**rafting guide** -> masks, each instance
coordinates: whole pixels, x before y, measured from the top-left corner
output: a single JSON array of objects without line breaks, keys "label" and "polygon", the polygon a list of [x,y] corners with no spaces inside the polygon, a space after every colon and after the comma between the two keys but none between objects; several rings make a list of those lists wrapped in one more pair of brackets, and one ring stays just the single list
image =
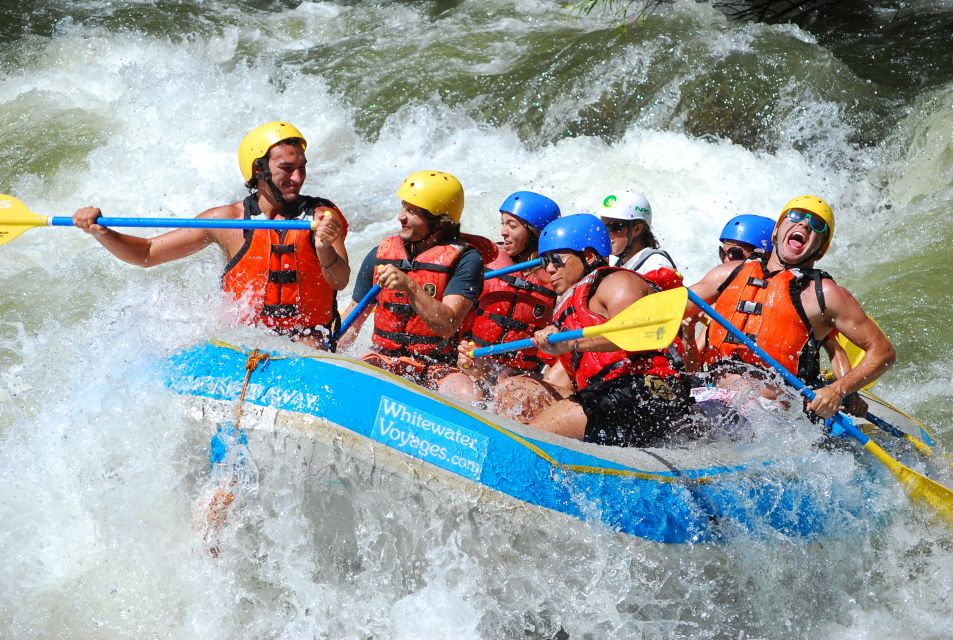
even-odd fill
[{"label": "rafting guide", "polygon": [[[842,407],[846,397],[874,381],[894,363],[896,354],[892,344],[849,292],[835,282],[829,274],[814,267],[830,247],[835,228],[835,216],[829,204],[817,196],[803,195],[790,200],[782,209],[774,226],[769,254],[753,254],[748,260],[727,262],[714,268],[692,287],[692,291],[783,365],[788,371],[815,388],[816,397],[805,407],[825,419],[832,418]],[[755,383],[767,399],[777,398],[777,389],[758,383],[764,362],[723,326],[711,324],[706,349],[703,356],[707,372],[715,384],[727,388]],[[850,370],[826,387],[821,377],[820,350],[836,331],[865,351],[864,357]],[[689,314],[700,313],[696,305]]]},{"label": "rafting guide", "polygon": [[[227,261],[221,281],[225,293],[241,304],[244,322],[263,326],[316,347],[334,349],[339,320],[335,293],[346,287],[351,273],[344,244],[349,224],[335,204],[326,198],[305,196],[300,193],[306,178],[306,138],[293,124],[277,121],[257,126],[242,139],[238,149],[239,169],[251,194],[240,201],[207,209],[193,221],[178,221],[180,228],[149,239],[116,232],[103,223],[101,211],[98,207],[83,207],[73,215],[72,224],[93,236],[103,247],[125,262],[147,268],[192,255],[214,243],[219,246]],[[265,222],[256,227],[231,226],[229,222]],[[281,226],[297,222],[297,226]]]},{"label": "rafting guide", "polygon": [[488,438],[388,397],[382,396],[373,431],[371,437],[440,467],[458,472],[472,479],[479,478],[488,449]]}]

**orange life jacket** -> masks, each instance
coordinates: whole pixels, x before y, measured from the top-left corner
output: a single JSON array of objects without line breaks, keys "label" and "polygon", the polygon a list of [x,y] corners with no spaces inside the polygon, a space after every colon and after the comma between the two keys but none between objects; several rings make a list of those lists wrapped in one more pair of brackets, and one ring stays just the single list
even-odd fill
[{"label": "orange life jacket", "polygon": [[[627,374],[649,374],[664,378],[677,375],[670,355],[665,352],[632,353],[622,350],[607,352],[568,352],[558,357],[578,392],[597,381],[612,379]],[[608,319],[590,310],[589,301],[603,279],[614,271],[629,271],[619,267],[600,267],[588,274],[565,293],[557,303],[555,314],[555,325],[562,331],[574,330],[604,324]]]},{"label": "orange life jacket", "polygon": [[[403,292],[385,289],[378,294],[372,341],[377,350],[389,356],[401,356],[424,357],[431,362],[448,363],[456,361],[456,347],[459,341],[458,334],[444,339],[432,331],[416,312]],[[410,259],[405,245],[399,236],[390,236],[382,241],[376,253],[376,265],[392,264],[400,269],[439,302],[442,298],[455,266],[467,245],[462,242],[452,242],[435,245]]]},{"label": "orange life jacket", "polygon": [[[826,308],[822,288],[822,279],[831,279],[829,274],[815,269],[807,270],[787,269],[765,276],[765,264],[759,260],[749,260],[736,268],[721,286],[714,308],[732,324],[743,332],[792,373],[811,383],[819,379],[820,373],[819,349],[828,336],[818,339],[814,337],[809,320],[801,303],[801,293],[813,282],[822,314]],[[708,343],[705,353],[705,361],[709,366],[728,359],[739,359],[747,363],[764,366],[761,360],[717,323],[712,322],[709,328]]]},{"label": "orange life jacket", "polygon": [[[538,269],[517,272],[485,281],[483,291],[476,309],[476,315],[469,337],[479,347],[527,338],[536,331],[550,324],[557,295],[548,285],[548,278],[543,270]],[[543,367],[536,349],[526,349],[493,357],[496,361],[513,368],[528,371],[538,371]],[[488,270],[500,269],[514,264],[511,258],[503,251],[499,251],[497,259],[486,266]]]},{"label": "orange life jacket", "polygon": [[[244,230],[245,243],[227,265],[221,280],[224,291],[249,304],[254,315],[244,320],[254,324],[259,323],[281,334],[309,335],[321,327],[331,332],[339,318],[336,302],[336,292],[325,279],[315,251],[312,230]],[[299,210],[295,218],[313,219],[316,211],[330,211],[342,221],[345,236],[349,225],[333,202],[322,198],[303,196],[298,200]],[[244,200],[244,218],[248,219],[261,214],[256,195],[252,194]]]}]

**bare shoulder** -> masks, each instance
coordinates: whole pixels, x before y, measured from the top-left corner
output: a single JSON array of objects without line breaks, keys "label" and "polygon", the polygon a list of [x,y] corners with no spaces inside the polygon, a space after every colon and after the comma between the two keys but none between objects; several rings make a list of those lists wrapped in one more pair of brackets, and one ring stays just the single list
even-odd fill
[{"label": "bare shoulder", "polygon": [[[842,311],[861,308],[855,297],[844,287],[829,279],[822,280],[822,289],[824,296],[826,307],[836,313]],[[808,290],[813,291],[813,287],[809,287]]]},{"label": "bare shoulder", "polygon": [[[206,242],[213,242],[221,247],[227,258],[231,259],[238,251],[245,242],[243,230],[238,229],[208,229],[203,231]],[[230,204],[213,207],[202,212],[197,217],[202,218],[228,220],[233,219],[241,219],[244,215],[244,208],[242,200]]]},{"label": "bare shoulder", "polygon": [[625,269],[614,271],[609,274],[600,282],[598,291],[608,292],[631,291],[645,293],[651,291],[651,288],[647,283],[640,275],[632,271]]},{"label": "bare shoulder", "polygon": [[610,284],[610,286],[625,286],[628,284],[638,282],[644,283],[644,279],[635,272],[627,269],[617,269],[606,275],[602,282]]},{"label": "bare shoulder", "polygon": [[718,294],[720,288],[728,279],[735,270],[744,263],[740,261],[733,261],[724,264],[720,264],[713,268],[707,273],[697,282],[690,287],[693,291],[707,301],[712,302]]},{"label": "bare shoulder", "polygon": [[733,271],[744,264],[744,262],[739,260],[717,265],[706,274],[701,281],[716,282],[721,283],[729,277]]},{"label": "bare shoulder", "polygon": [[244,213],[244,207],[242,201],[232,203],[210,208],[195,216],[199,218],[224,219],[238,219],[243,217]]},{"label": "bare shoulder", "polygon": [[609,274],[601,281],[595,293],[590,300],[590,309],[599,312],[605,311],[606,317],[611,317],[621,309],[626,307],[635,301],[654,291],[643,278],[634,272],[626,270],[619,270]]}]

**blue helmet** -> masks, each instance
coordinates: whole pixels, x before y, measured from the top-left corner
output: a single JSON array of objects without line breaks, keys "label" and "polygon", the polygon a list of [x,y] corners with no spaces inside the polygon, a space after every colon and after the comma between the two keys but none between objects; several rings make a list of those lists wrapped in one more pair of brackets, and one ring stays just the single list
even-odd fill
[{"label": "blue helmet", "polygon": [[539,231],[551,222],[560,216],[560,210],[556,202],[545,196],[529,191],[519,191],[509,195],[500,207],[500,213],[507,213],[516,217]]},{"label": "blue helmet", "polygon": [[606,258],[611,254],[611,243],[608,231],[600,219],[591,213],[580,213],[561,217],[548,224],[543,230],[539,241],[538,250],[539,255],[550,252],[564,250],[583,252],[588,248],[593,248],[601,257]]},{"label": "blue helmet", "polygon": [[750,214],[746,214],[733,217],[725,226],[720,237],[720,241],[730,240],[744,243],[753,246],[756,251],[761,251],[769,254],[773,248],[772,237],[776,222],[768,217]]}]

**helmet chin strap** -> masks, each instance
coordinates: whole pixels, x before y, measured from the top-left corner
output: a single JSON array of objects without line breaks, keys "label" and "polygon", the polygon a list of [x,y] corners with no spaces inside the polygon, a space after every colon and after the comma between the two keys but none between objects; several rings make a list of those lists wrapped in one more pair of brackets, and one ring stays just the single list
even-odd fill
[{"label": "helmet chin strap", "polygon": [[798,268],[806,263],[816,260],[815,256],[816,256],[820,249],[817,249],[809,255],[806,256],[797,262],[791,263],[787,262],[781,257],[779,245],[775,243],[773,250],[779,261],[785,268]]},{"label": "helmet chin strap", "polygon": [[617,254],[613,254],[618,260],[620,264],[624,262],[624,257],[632,248],[635,243],[635,239],[633,237],[634,225],[634,221],[628,221],[627,226],[627,243],[623,250]]},{"label": "helmet chin strap", "polygon": [[280,208],[283,215],[285,212],[285,203],[282,195],[279,189],[272,181],[272,175],[264,158],[260,158],[255,161],[254,166],[261,171],[260,178],[264,180],[272,195]]}]

